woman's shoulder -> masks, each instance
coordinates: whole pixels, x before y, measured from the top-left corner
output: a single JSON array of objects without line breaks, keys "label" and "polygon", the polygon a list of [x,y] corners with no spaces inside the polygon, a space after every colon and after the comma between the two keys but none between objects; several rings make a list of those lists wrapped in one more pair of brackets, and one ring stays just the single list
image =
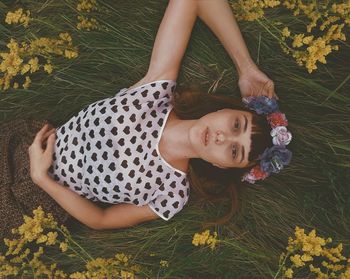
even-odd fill
[{"label": "woman's shoulder", "polygon": [[174,86],[175,84],[176,86],[176,80],[166,79],[164,79],[149,77],[146,76],[140,80],[139,81],[128,88],[127,87],[128,92],[130,90],[135,90],[139,89],[143,87],[149,86],[153,86],[154,87],[160,84],[162,85],[163,89],[166,89],[168,85]]},{"label": "woman's shoulder", "polygon": [[135,84],[128,88],[123,88],[114,96],[121,101],[117,101],[124,106],[129,105],[139,106],[143,103],[153,102],[158,103],[160,102],[165,103],[171,99],[175,91],[176,85],[176,81],[168,79],[158,80],[148,80],[146,79]]}]

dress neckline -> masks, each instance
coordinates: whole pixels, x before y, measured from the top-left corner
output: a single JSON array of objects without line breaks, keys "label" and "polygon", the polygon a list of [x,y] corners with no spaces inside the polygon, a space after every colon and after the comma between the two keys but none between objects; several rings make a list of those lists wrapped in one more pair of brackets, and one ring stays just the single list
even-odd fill
[{"label": "dress neckline", "polygon": [[164,159],[159,150],[159,143],[163,134],[164,129],[168,120],[171,110],[172,112],[173,107],[170,103],[170,107],[164,118],[164,121],[159,134],[156,145],[156,151],[161,160],[170,168],[186,176],[186,173],[183,171],[176,168],[170,164]]}]

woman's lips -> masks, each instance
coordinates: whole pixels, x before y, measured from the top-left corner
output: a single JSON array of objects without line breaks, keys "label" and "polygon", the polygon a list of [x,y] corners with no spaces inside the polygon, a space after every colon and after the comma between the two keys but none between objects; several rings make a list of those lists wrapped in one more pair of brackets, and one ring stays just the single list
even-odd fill
[{"label": "woman's lips", "polygon": [[208,127],[203,131],[202,135],[202,139],[204,146],[207,146],[208,142]]}]

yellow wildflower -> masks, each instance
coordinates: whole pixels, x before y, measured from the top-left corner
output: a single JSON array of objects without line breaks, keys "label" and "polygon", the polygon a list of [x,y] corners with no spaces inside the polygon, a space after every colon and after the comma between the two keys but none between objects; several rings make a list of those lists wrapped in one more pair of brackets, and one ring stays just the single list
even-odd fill
[{"label": "yellow wildflower", "polygon": [[290,268],[288,268],[285,272],[285,276],[288,278],[293,278],[293,270]]},{"label": "yellow wildflower", "polygon": [[49,74],[51,74],[53,70],[53,68],[51,64],[45,64],[44,66],[44,70]]},{"label": "yellow wildflower", "polygon": [[46,235],[42,235],[37,239],[36,243],[39,244],[47,241],[47,236]]},{"label": "yellow wildflower", "polygon": [[282,31],[282,36],[285,37],[289,37],[291,33],[290,32],[288,28],[289,27],[285,27]]},{"label": "yellow wildflower", "polygon": [[77,10],[79,11],[83,11],[90,12],[94,10],[97,10],[97,5],[96,0],[80,0],[80,1],[77,5]]},{"label": "yellow wildflower", "polygon": [[72,40],[72,39],[69,33],[65,32],[66,33],[60,33],[59,36],[62,40],[69,42],[73,41]]},{"label": "yellow wildflower", "polygon": [[195,246],[208,244],[212,250],[213,248],[214,250],[217,241],[219,241],[215,238],[217,237],[217,232],[214,232],[213,235],[214,236],[210,235],[210,231],[208,230],[205,231],[201,233],[195,233],[195,235],[193,237],[192,244],[195,245]]},{"label": "yellow wildflower", "polygon": [[2,266],[0,272],[0,278],[4,277],[13,276],[17,276],[19,274],[20,268],[20,267],[13,266],[9,264],[6,264]]},{"label": "yellow wildflower", "polygon": [[26,11],[24,14],[22,8],[20,8],[14,12],[8,12],[6,16],[5,21],[8,24],[14,24],[23,23],[24,27],[28,27],[29,21],[32,19],[28,16],[30,16],[30,11]]},{"label": "yellow wildflower", "polygon": [[66,33],[60,33],[59,36],[62,40],[68,42],[68,45],[71,46],[72,46],[72,38],[69,33],[65,32]]},{"label": "yellow wildflower", "polygon": [[299,47],[303,46],[303,42],[304,34],[298,34],[294,36],[294,40],[292,44],[293,47]]},{"label": "yellow wildflower", "polygon": [[345,266],[346,265],[342,265],[332,264],[325,261],[322,261],[321,265],[322,263],[322,267],[323,266],[330,270],[337,271],[338,271],[344,268]]},{"label": "yellow wildflower", "polygon": [[64,56],[70,59],[75,58],[79,55],[78,54],[76,51],[67,50],[67,48],[64,52]]},{"label": "yellow wildflower", "polygon": [[296,267],[301,267],[305,265],[305,263],[301,260],[301,256],[297,254],[296,255],[290,256],[290,259]]},{"label": "yellow wildflower", "polygon": [[[18,43],[15,39],[11,38],[7,46],[9,49],[9,53],[0,52],[0,71],[5,74],[0,78],[0,89],[6,90],[10,88],[11,80],[19,74],[24,75],[29,73],[33,73],[39,70],[41,66],[39,63],[39,55],[47,56],[49,54],[63,55],[69,59],[77,57],[78,55],[76,48],[69,47],[69,49],[66,48],[73,43],[71,37],[68,33],[60,33],[60,38],[65,39],[61,40],[46,38],[44,37],[31,41],[30,44],[24,43]],[[43,65],[44,71],[51,74],[54,66],[50,63],[50,58],[48,58],[48,63]],[[30,84],[30,77],[28,76],[24,85],[25,88],[28,88]],[[27,63],[23,63],[23,57],[26,57],[34,55],[33,57],[29,57]],[[15,89],[18,84],[14,84]]]},{"label": "yellow wildflower", "polygon": [[[29,76],[26,76],[25,79],[25,81],[23,85],[22,85],[24,89],[28,89],[30,84],[31,84],[31,80]],[[27,235],[29,236],[31,234],[28,233]]]},{"label": "yellow wildflower", "polygon": [[122,279],[126,279],[131,278],[129,279],[134,279],[135,277],[133,272],[129,272],[124,270],[121,270],[121,274],[120,274]]},{"label": "yellow wildflower", "polygon": [[30,64],[24,64],[21,70],[21,75],[22,75],[28,72],[31,68]]},{"label": "yellow wildflower", "polygon": [[58,234],[57,232],[48,232],[47,236],[47,240],[46,245],[53,245],[57,242],[56,241]]},{"label": "yellow wildflower", "polygon": [[82,29],[86,29],[88,31],[95,29],[98,29],[98,24],[96,20],[96,19],[83,16],[78,15],[77,17],[79,21],[77,24],[77,29],[82,30]]},{"label": "yellow wildflower", "polygon": [[330,277],[325,273],[322,272],[320,268],[316,268],[311,264],[309,267],[311,272],[315,273],[317,274],[317,278],[323,279],[322,278],[326,279]]},{"label": "yellow wildflower", "polygon": [[[307,235],[303,229],[296,226],[295,231],[295,239],[288,237],[288,244],[287,249],[290,253],[290,260],[293,266],[297,267],[297,268],[305,266],[305,262],[312,261],[314,260],[314,256],[321,256],[330,259],[333,263],[322,260],[321,266],[325,267],[328,272],[327,274],[322,272],[320,267],[316,267],[312,264],[308,265],[311,272],[316,273],[317,278],[340,278],[345,279],[346,270],[341,275],[336,273],[345,269],[347,265],[334,263],[339,262],[342,260],[347,260],[350,264],[350,260],[341,255],[342,247],[341,243],[336,247],[328,249],[324,247],[328,243],[332,242],[331,238],[326,239],[316,236],[316,230],[314,229]],[[292,271],[290,270],[284,274],[288,278],[292,278]],[[282,255],[286,254],[283,252],[278,263],[281,264],[283,258]],[[287,270],[283,263],[282,270],[285,271]],[[293,254],[297,251],[300,251],[300,254]]]},{"label": "yellow wildflower", "polygon": [[200,245],[204,245],[206,242],[209,236],[209,230],[207,230],[202,233],[201,234],[197,233],[196,232],[194,236],[193,237],[192,244],[196,246]]},{"label": "yellow wildflower", "polygon": [[[339,279],[346,279],[350,278],[350,265],[348,265],[346,270],[342,273],[340,274]],[[350,258],[349,261],[350,263]]]},{"label": "yellow wildflower", "polygon": [[59,248],[60,248],[62,252],[66,252],[68,248],[68,244],[65,242],[61,242]]},{"label": "yellow wildflower", "polygon": [[254,0],[247,1],[245,0],[237,0],[239,1],[235,1],[232,5],[237,20],[243,20],[252,21],[260,18],[264,16],[264,10],[268,8],[272,8],[277,6],[280,5],[280,1],[274,0],[262,0],[264,1]]},{"label": "yellow wildflower", "polygon": [[308,45],[311,43],[314,37],[314,36],[311,35],[311,36],[304,37],[302,41],[303,44]]},{"label": "yellow wildflower", "polygon": [[117,253],[115,256],[115,258],[123,263],[127,263],[129,259],[127,255],[123,253]]},{"label": "yellow wildflower", "polygon": [[169,265],[168,261],[164,260],[161,260],[160,263],[160,265],[164,267],[168,267]]},{"label": "yellow wildflower", "polygon": [[313,257],[307,254],[303,254],[301,257],[301,260],[305,262],[308,261],[312,261],[313,259]]}]

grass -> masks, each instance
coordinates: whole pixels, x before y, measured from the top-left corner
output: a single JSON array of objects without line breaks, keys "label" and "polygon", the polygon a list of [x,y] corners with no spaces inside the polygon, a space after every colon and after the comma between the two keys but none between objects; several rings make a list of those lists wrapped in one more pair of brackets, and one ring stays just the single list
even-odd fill
[{"label": "grass", "polygon": [[[218,238],[226,240],[213,251],[207,248],[194,247],[191,243],[193,234],[202,230],[202,222],[223,214],[228,204],[199,204],[194,193],[187,206],[169,222],[159,220],[123,230],[93,231],[76,222],[70,225],[70,230],[77,242],[95,257],[109,257],[120,251],[134,255],[137,262],[150,269],[150,278],[273,278],[278,268],[279,255],[287,245],[288,236],[292,236],[296,225],[308,231],[315,227],[319,236],[333,238],[333,244],[344,243],[344,255],[350,255],[350,78],[350,47],[348,41],[341,43],[341,48],[327,57],[327,63],[311,74],[296,64],[293,58],[283,53],[276,38],[275,22],[300,23],[294,16],[273,9],[260,21],[239,23],[252,57],[263,71],[274,80],[281,107],[288,117],[293,138],[290,148],[293,152],[293,163],[280,174],[253,186],[248,186],[246,193],[240,198],[241,210],[228,224],[210,228],[218,232]],[[0,1],[0,49],[4,50],[11,37],[22,39],[43,36],[57,36],[59,32],[66,31],[72,35],[74,44],[80,49],[78,59],[69,60],[55,57],[52,61],[56,67],[52,75],[40,74],[34,75],[33,83],[28,90],[9,90],[0,94],[0,121],[28,117],[49,119],[55,125],[63,124],[71,117],[90,103],[116,94],[120,88],[127,87],[140,79],[146,73],[157,29],[168,1],[98,1],[102,9],[92,14],[105,29],[98,31],[81,31],[76,29],[75,1],[61,1],[20,1],[20,6],[28,9],[41,18],[26,30],[22,27],[10,26],[4,23],[4,16],[6,12],[15,8],[18,2]],[[185,55],[178,81],[180,85],[197,84],[206,92],[213,94],[228,94],[239,97],[237,74],[233,64],[218,40],[202,22],[197,22],[188,48]],[[71,258],[48,251],[48,256],[55,258],[65,272],[77,270],[82,264],[80,259]],[[300,272],[294,278],[315,278],[311,274]],[[161,259],[169,261],[169,268],[161,268],[158,263]]]}]

